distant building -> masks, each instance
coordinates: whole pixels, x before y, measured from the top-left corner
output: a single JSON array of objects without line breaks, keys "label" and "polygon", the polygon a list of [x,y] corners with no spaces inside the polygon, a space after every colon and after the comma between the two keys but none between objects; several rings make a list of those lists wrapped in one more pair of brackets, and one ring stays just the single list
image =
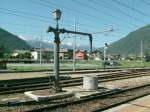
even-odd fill
[{"label": "distant building", "polygon": [[12,54],[11,55],[12,57],[16,57],[20,54],[27,53],[25,52],[30,52],[30,50],[14,50]]},{"label": "distant building", "polygon": [[75,59],[82,60],[83,60],[87,58],[87,52],[84,50],[79,50],[77,51],[76,51],[75,55]]},{"label": "distant building", "polygon": [[69,49],[60,49],[59,56],[61,57],[59,58],[63,60],[66,59],[73,59],[73,50]]},{"label": "distant building", "polygon": [[42,61],[44,61],[48,62],[52,60],[53,60],[54,56],[54,52],[53,49],[47,48],[42,48],[40,52],[40,50],[41,49],[37,48],[31,51],[32,57],[35,61],[39,61],[40,59],[40,53],[41,53],[41,57]]},{"label": "distant building", "polygon": [[97,50],[96,50],[92,52],[91,55],[92,59],[97,60],[101,60],[103,56],[102,57],[102,52],[101,52]]},{"label": "distant building", "polygon": [[107,57],[111,60],[121,60],[121,55],[117,54],[109,54]]},{"label": "distant building", "polygon": [[[39,49],[41,48],[34,48],[36,49],[28,50],[16,50],[12,53],[12,57],[17,58],[19,57],[16,57],[20,54],[23,54],[27,52],[31,54],[31,59],[34,61],[40,61],[40,54],[41,56],[42,62],[49,62],[54,60],[54,49],[49,48],[45,48]],[[67,49],[60,49],[59,56],[60,56],[59,58],[63,60],[66,59],[73,59],[73,50]]]}]

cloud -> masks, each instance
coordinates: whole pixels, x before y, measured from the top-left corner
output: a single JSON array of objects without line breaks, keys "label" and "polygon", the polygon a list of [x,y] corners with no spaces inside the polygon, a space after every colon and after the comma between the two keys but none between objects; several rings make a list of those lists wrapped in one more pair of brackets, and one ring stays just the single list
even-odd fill
[{"label": "cloud", "polygon": [[60,43],[63,45],[73,46],[73,42],[71,41],[64,41]]},{"label": "cloud", "polygon": [[23,36],[22,35],[18,36],[18,37],[24,40],[25,40],[27,39]]},{"label": "cloud", "polygon": [[18,37],[26,41],[29,40],[35,40],[36,38],[31,36],[27,36],[19,35]]},{"label": "cloud", "polygon": [[42,42],[46,43],[53,44],[53,41],[48,40],[44,39],[42,39]]}]

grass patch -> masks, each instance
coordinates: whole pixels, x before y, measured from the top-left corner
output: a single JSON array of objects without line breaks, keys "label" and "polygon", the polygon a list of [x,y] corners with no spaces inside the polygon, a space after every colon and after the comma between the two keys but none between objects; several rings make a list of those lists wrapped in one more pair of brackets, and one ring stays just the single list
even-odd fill
[{"label": "grass patch", "polygon": [[[50,64],[42,64],[42,66],[39,65],[41,64],[7,64],[8,71],[9,70],[14,70],[19,71],[32,70],[30,71],[35,70],[53,70],[53,63],[48,63]],[[134,68],[139,67],[141,68],[146,67],[150,67],[150,62],[143,62],[142,65],[140,61],[119,61],[117,62],[121,64],[117,66],[106,66],[106,68]],[[94,69],[103,68],[102,63],[101,61],[95,61],[89,60],[91,61],[76,61],[76,63],[75,68],[78,69]],[[71,62],[61,62],[60,64],[60,68],[61,70],[66,69],[73,69],[73,63]]]}]

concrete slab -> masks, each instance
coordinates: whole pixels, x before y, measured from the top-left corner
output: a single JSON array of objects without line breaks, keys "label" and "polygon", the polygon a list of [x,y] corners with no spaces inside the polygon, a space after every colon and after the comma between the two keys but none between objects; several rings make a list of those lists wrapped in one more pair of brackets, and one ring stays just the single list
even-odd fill
[{"label": "concrete slab", "polygon": [[86,90],[82,88],[84,87],[80,86],[75,86],[73,87],[67,87],[62,90],[64,90],[69,92],[73,92],[74,93],[76,98],[80,98],[80,99],[88,97],[97,95],[108,92],[108,91],[112,91],[111,90],[103,87],[98,86],[100,87],[96,90]]},{"label": "concrete slab", "polygon": [[[61,98],[69,97],[74,96],[74,93],[70,92],[65,92],[57,93],[50,95],[40,95],[33,93],[35,91],[27,91],[29,92],[24,92],[25,95],[34,100],[38,102],[39,101],[49,100]],[[40,94],[41,94],[41,93],[40,92]]]}]

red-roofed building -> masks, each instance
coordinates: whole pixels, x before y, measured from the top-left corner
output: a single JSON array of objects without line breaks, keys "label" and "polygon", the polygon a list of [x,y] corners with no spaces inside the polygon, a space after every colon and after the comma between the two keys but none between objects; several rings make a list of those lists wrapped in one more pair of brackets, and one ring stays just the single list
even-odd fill
[{"label": "red-roofed building", "polygon": [[87,56],[86,51],[84,51],[78,50],[80,51],[76,51],[75,56],[76,59],[82,60],[86,59]]}]

